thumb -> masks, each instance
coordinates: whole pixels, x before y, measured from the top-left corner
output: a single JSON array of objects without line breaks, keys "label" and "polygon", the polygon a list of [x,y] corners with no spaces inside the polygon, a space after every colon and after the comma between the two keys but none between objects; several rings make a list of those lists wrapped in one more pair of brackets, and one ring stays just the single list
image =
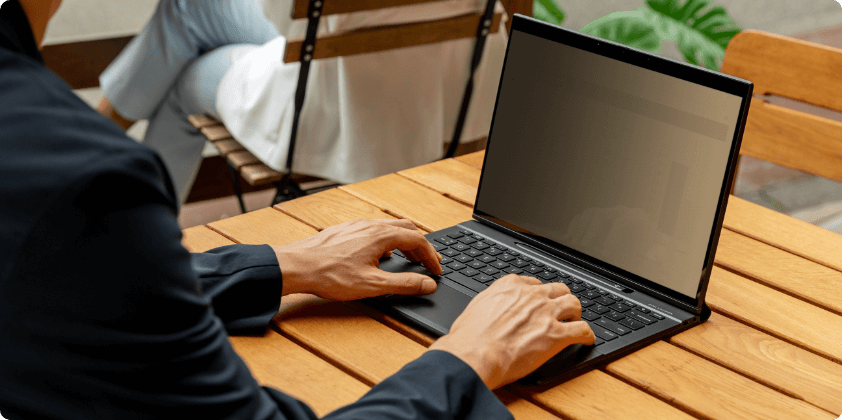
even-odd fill
[{"label": "thumb", "polygon": [[386,272],[375,268],[376,273],[375,276],[381,293],[386,294],[413,295],[423,295],[430,294],[436,291],[437,285],[433,279],[425,275],[411,272],[395,273]]}]

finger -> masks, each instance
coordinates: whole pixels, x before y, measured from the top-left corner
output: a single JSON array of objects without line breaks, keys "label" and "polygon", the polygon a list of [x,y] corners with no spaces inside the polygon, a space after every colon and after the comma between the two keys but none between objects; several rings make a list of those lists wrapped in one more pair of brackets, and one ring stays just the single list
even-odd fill
[{"label": "finger", "polygon": [[413,230],[395,228],[388,231],[386,241],[388,245],[387,249],[399,248],[405,255],[408,251],[415,259],[415,261],[420,261],[429,272],[435,275],[441,274],[442,270],[439,261],[439,255],[425,237],[417,231]]},{"label": "finger", "polygon": [[551,300],[561,296],[571,294],[570,290],[565,284],[561,283],[556,283],[548,283],[544,286],[548,292],[548,296]]},{"label": "finger", "polygon": [[381,258],[387,258],[391,256],[393,252],[390,250],[384,253]]},{"label": "finger", "polygon": [[379,294],[419,295],[423,295],[430,294],[436,291],[437,285],[435,281],[429,277],[421,274],[413,273],[391,273],[375,269],[371,277],[374,279]]},{"label": "finger", "polygon": [[378,219],[374,221],[377,222],[415,231],[417,227],[413,222],[408,219]]},{"label": "finger", "polygon": [[562,320],[569,321],[581,321],[581,303],[577,297],[571,294],[567,294],[558,297],[552,300],[554,307],[556,310],[556,319],[560,321]]},{"label": "finger", "polygon": [[564,347],[574,344],[594,345],[595,336],[589,325],[584,321],[574,321],[574,322],[559,323],[560,333],[562,338],[561,343]]},{"label": "finger", "polygon": [[517,280],[518,280],[523,283],[530,285],[540,285],[544,284],[541,281],[534,277],[526,276],[516,276]]}]

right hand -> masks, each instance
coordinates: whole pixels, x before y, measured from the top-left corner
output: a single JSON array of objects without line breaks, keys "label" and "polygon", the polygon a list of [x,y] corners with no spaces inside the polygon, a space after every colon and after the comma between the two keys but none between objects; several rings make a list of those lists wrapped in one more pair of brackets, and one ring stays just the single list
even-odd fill
[{"label": "right hand", "polygon": [[525,376],[533,371],[567,346],[574,344],[593,345],[595,337],[587,323],[581,320],[581,303],[563,283],[543,284],[536,278],[508,275],[498,280],[487,289],[473,298],[465,310],[454,322],[449,333],[431,345],[429,349],[446,351],[458,357],[472,367],[490,389],[495,389]]}]

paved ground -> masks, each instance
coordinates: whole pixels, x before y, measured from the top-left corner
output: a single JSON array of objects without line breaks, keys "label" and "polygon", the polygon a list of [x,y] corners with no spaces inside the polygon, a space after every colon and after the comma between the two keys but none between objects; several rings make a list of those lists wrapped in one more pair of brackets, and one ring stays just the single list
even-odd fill
[{"label": "paved ground", "polygon": [[[811,176],[755,159],[742,158],[734,193],[751,201],[788,214],[842,234],[842,185],[822,178]],[[741,28],[758,29],[842,48],[842,8],[835,0],[716,0],[711,3],[723,5]],[[45,37],[46,44],[116,36],[136,33],[152,13],[158,0],[64,0]],[[568,16],[563,25],[573,29],[579,29],[596,18],[617,10],[634,10],[644,6],[644,0],[602,0],[598,1],[556,0]],[[185,227],[226,217],[236,210],[236,201],[223,199],[212,203],[205,203],[184,207],[181,220]],[[97,88],[79,93],[93,104],[100,99],[101,93]],[[673,58],[682,59],[674,45],[666,43],[662,53]],[[819,109],[807,109],[808,112],[818,113],[842,121],[842,115]],[[141,123],[131,130],[131,134],[140,138],[145,128]],[[257,194],[249,207],[253,208],[265,199]],[[804,107],[796,103],[785,102],[785,106]]]}]

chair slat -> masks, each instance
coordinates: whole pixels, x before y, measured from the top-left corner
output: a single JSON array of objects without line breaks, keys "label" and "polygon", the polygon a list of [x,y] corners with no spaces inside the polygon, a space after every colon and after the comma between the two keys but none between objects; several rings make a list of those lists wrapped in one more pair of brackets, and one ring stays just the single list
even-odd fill
[{"label": "chair slat", "polygon": [[[337,14],[374,10],[393,7],[404,6],[440,1],[442,0],[324,0],[324,5],[322,11],[322,16]],[[295,0],[293,5],[292,16],[295,19],[308,18],[307,13],[309,4],[309,0]]]},{"label": "chair slat", "polygon": [[214,145],[223,156],[225,156],[235,151],[244,150],[243,146],[239,144],[239,143],[232,139],[224,140],[218,141],[213,143]]},{"label": "chair slat", "polygon": [[240,175],[252,186],[261,185],[273,182],[280,181],[283,175],[283,174],[274,170],[263,164],[257,164],[253,165],[250,165],[239,168]]},{"label": "chair slat", "polygon": [[196,129],[201,130],[202,128],[220,125],[222,124],[220,122],[206,115],[202,114],[197,114],[188,116],[188,120]]},{"label": "chair slat", "polygon": [[210,126],[206,127],[200,129],[200,132],[210,141],[214,142],[225,139],[231,139],[232,135],[228,131],[223,125],[219,124],[219,125]]},{"label": "chair slat", "polygon": [[842,123],[821,117],[770,104],[755,98],[750,108],[740,153],[806,172],[842,182]]},{"label": "chair slat", "polygon": [[259,159],[247,150],[243,150],[239,151],[233,152],[226,156],[227,160],[234,168],[239,169],[244,166],[262,163]]},{"label": "chair slat", "polygon": [[[351,32],[319,38],[316,43],[313,58],[320,59],[385,51],[400,48],[431,44],[458,39],[474,37],[482,16],[478,13],[465,15],[443,20],[363,29]],[[287,43],[284,59],[286,63],[296,62],[300,60],[300,55],[303,38],[290,38]],[[497,12],[494,16],[490,29],[492,33],[497,32],[502,14]]]},{"label": "chair slat", "polygon": [[735,36],[727,46],[721,72],[752,81],[755,85],[754,94],[774,94],[842,112],[842,81],[839,77],[842,72],[842,50],[830,47],[768,33],[752,30],[746,30]]}]

